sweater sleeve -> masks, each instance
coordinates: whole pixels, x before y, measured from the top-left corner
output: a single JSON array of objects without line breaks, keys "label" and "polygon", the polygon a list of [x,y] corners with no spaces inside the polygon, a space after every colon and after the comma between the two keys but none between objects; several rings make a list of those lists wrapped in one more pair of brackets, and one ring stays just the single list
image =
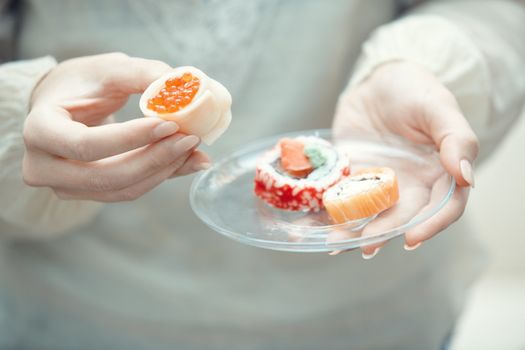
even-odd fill
[{"label": "sweater sleeve", "polygon": [[409,61],[424,67],[433,73],[455,96],[463,113],[480,139],[481,149],[479,160],[487,157],[522,113],[525,97],[525,6],[516,1],[468,1],[455,1],[435,1],[416,8],[405,16],[376,30],[364,45],[349,85],[351,87],[366,79],[376,67],[389,61],[400,60]]},{"label": "sweater sleeve", "polygon": [[[0,220],[16,228],[16,236],[24,235],[20,238],[42,238],[54,236],[60,233],[65,232],[92,219],[102,204],[88,201],[65,201],[58,198],[51,189],[30,187],[25,184],[22,177],[22,162],[24,151],[24,145],[22,133],[25,118],[28,113],[29,100],[34,87],[43,76],[57,64],[51,56],[32,60],[14,62],[0,65],[0,213]],[[0,235],[9,235],[10,232],[0,232]]]}]

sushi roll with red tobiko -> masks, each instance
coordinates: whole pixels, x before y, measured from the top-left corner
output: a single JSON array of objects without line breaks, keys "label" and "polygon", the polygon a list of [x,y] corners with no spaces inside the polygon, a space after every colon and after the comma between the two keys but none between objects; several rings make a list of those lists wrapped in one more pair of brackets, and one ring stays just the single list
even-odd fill
[{"label": "sushi roll with red tobiko", "polygon": [[312,136],[301,136],[294,138],[286,138],[279,141],[277,145],[258,159],[256,168],[255,185],[255,194],[270,205],[280,209],[296,211],[318,211],[323,208],[322,198],[324,191],[346,176],[350,174],[349,162],[347,157],[335,149],[328,141]]}]

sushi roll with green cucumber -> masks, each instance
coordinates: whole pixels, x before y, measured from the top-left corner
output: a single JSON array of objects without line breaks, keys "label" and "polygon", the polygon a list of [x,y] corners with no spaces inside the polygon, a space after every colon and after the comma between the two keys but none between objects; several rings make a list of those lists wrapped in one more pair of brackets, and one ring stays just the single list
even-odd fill
[{"label": "sushi roll with green cucumber", "polygon": [[301,136],[294,138],[283,138],[270,150],[257,160],[255,183],[255,194],[260,198],[272,206],[280,209],[296,211],[318,211],[323,208],[322,198],[325,191],[343,178],[350,174],[349,159],[343,154],[339,152],[326,140],[312,136]]}]

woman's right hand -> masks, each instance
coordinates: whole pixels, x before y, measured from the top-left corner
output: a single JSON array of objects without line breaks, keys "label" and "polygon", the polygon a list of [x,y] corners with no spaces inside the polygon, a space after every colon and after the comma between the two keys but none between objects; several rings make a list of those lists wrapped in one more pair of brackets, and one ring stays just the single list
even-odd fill
[{"label": "woman's right hand", "polygon": [[130,94],[141,93],[153,81],[170,69],[168,65],[159,61],[128,57],[124,54],[114,53],[72,59],[59,64],[38,84],[33,93],[30,111],[25,123],[23,134],[26,147],[23,163],[23,178],[27,185],[51,187],[60,199],[80,199],[110,202],[134,200],[169,178],[188,174],[209,167],[209,159],[204,153],[195,150],[201,140],[196,136],[177,133],[178,127],[176,123],[154,118],[139,118],[121,123],[113,123],[111,115],[125,104]]}]

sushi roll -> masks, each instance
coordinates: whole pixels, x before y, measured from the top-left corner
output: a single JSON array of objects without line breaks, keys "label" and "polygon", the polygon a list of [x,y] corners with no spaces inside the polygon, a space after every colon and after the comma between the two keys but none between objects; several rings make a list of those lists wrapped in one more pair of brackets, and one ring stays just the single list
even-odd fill
[{"label": "sushi roll", "polygon": [[228,127],[232,119],[231,110],[232,98],[228,91],[225,87],[196,68],[189,66],[176,68],[152,83],[143,93],[139,102],[142,113],[147,117],[156,117],[177,122],[182,133],[197,135],[208,145],[212,144]]},{"label": "sushi roll", "polygon": [[327,141],[313,136],[300,136],[292,139],[288,138],[280,140],[276,146],[261,157],[256,164],[255,189],[255,194],[270,205],[280,209],[296,211],[319,211],[323,206],[322,200],[323,192],[342,178],[350,173],[348,157],[340,153]]},{"label": "sushi roll", "polygon": [[383,167],[385,168],[370,168],[361,170],[341,181],[326,191],[323,196],[323,202],[326,209],[331,218],[337,223],[341,223],[370,217],[379,213],[395,205],[399,198],[398,185],[396,175],[392,169]]}]

